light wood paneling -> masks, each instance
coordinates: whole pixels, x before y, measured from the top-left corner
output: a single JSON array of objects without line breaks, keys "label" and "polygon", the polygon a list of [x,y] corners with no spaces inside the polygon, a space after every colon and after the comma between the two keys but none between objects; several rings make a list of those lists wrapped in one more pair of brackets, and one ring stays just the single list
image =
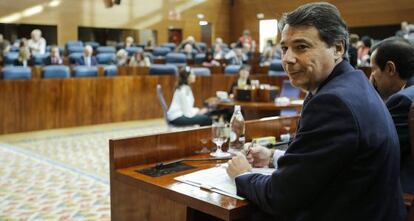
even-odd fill
[{"label": "light wood paneling", "polygon": [[[118,76],[115,77],[73,78],[67,79],[44,79],[22,80],[0,80],[0,134],[36,130],[67,127],[113,122],[159,118],[163,116],[161,107],[156,94],[156,84],[162,85],[165,98],[168,104],[171,102],[175,83],[175,76]],[[196,83],[192,86],[197,106],[202,106],[203,100],[214,95],[217,90],[227,90],[236,76],[218,75],[213,75],[208,77],[197,77]],[[252,79],[257,79],[261,82],[276,85],[281,85],[284,78],[261,75],[254,75]]]},{"label": "light wood paneling", "polygon": [[[383,25],[400,24],[400,22],[405,20],[414,24],[414,5],[412,0],[400,0],[396,1],[382,0],[360,0],[356,1],[340,0],[329,0],[326,2],[330,2],[338,7],[344,19],[350,27],[374,26]],[[264,13],[265,19],[279,19],[283,13],[293,10],[302,4],[315,1],[303,0],[281,0],[277,1],[271,0],[257,0],[253,1],[249,0],[236,0],[231,8],[231,40],[234,41],[241,35],[244,29],[250,29],[251,32],[254,39],[258,42],[259,38],[259,22],[257,18],[257,13]]]},{"label": "light wood paneling", "polygon": [[[163,43],[167,41],[167,30],[169,27],[182,28],[184,38],[189,35],[193,35],[197,41],[201,39],[201,31],[196,14],[201,13],[205,15],[205,19],[213,24],[213,37],[220,36],[227,40],[229,37],[229,2],[226,0],[200,1],[188,0],[123,0],[120,5],[115,5],[111,8],[105,8],[103,0],[61,0],[61,4],[56,7],[50,7],[49,4],[52,0],[23,0],[15,1],[11,5],[9,0],[0,0],[0,22],[5,22],[4,20],[7,16],[16,15],[21,17],[11,22],[16,23],[43,24],[58,25],[58,39],[59,45],[64,45],[65,41],[77,39],[77,26],[83,26],[113,28],[142,29],[154,29],[158,31],[158,37],[159,43]],[[25,10],[39,6],[43,9],[40,13],[29,16],[23,16]],[[181,16],[181,20],[169,20],[168,16],[171,9],[180,12]]]}]

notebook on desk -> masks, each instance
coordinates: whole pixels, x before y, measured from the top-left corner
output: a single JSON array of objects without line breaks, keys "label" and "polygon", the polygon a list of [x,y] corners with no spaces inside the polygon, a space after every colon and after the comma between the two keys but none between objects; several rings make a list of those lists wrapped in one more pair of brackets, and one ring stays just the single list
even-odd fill
[{"label": "notebook on desk", "polygon": [[[244,200],[244,198],[237,195],[237,191],[235,183],[228,175],[226,171],[226,164],[221,165],[223,166],[215,167],[195,172],[181,176],[175,178],[175,180],[182,182],[208,190],[228,196],[241,200]],[[275,170],[272,168],[253,168],[251,173],[259,173],[269,175]]]}]

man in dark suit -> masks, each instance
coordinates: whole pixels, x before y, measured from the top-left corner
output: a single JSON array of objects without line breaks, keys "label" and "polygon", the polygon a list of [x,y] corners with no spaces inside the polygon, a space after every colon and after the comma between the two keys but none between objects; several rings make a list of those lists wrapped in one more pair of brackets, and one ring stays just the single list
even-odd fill
[{"label": "man in dark suit", "polygon": [[63,63],[63,61],[61,57],[60,58],[59,48],[57,47],[52,47],[50,50],[50,54],[49,56],[45,58],[44,63],[46,65],[62,65]]},{"label": "man in dark suit", "polygon": [[[283,16],[280,21],[282,56],[283,65],[292,85],[308,91],[296,133],[285,154],[277,161],[278,169],[269,176],[250,173],[251,166],[245,156],[240,154],[229,161],[227,170],[230,177],[235,177],[238,195],[245,197],[260,208],[262,217],[254,216],[255,219],[278,220],[359,221],[373,220],[380,221],[399,221],[405,219],[405,211],[399,181],[399,145],[396,131],[391,117],[380,97],[361,71],[357,71],[345,60],[348,43],[348,34],[346,25],[336,7],[328,3],[309,3]],[[272,162],[272,152],[260,146],[254,146],[246,157],[254,161]]]},{"label": "man in dark suit", "polygon": [[379,43],[372,48],[371,62],[372,72],[370,78],[371,81],[385,102],[390,112],[395,124],[399,138],[401,157],[401,183],[404,192],[414,194],[414,161],[411,157],[411,149],[408,122],[408,114],[412,103],[414,99],[414,46],[408,41],[404,39],[396,37],[392,37],[384,40]]},{"label": "man in dark suit", "polygon": [[86,45],[84,49],[84,54],[77,60],[76,61],[76,65],[91,66],[95,66],[97,65],[97,61],[95,56],[93,56],[93,50],[92,46],[88,45]]}]

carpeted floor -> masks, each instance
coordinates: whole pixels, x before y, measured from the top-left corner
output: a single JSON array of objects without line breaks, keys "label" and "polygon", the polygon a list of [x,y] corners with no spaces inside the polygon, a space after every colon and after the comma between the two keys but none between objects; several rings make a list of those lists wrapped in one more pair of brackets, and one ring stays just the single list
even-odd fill
[{"label": "carpeted floor", "polygon": [[0,221],[23,220],[99,220],[110,220],[109,177],[109,139],[143,135],[164,132],[169,130],[163,120],[120,123],[76,128],[62,129],[0,136]]}]

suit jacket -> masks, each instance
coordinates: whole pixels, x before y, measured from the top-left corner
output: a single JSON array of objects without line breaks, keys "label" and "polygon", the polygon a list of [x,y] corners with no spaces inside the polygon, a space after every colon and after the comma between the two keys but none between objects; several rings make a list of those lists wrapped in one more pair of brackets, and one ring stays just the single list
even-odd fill
[{"label": "suit jacket", "polygon": [[[76,65],[86,65],[85,62],[85,58],[86,57],[82,56],[77,60],[76,61]],[[91,56],[91,66],[95,66],[97,65],[97,61],[95,56]]]},{"label": "suit jacket", "polygon": [[52,59],[51,56],[49,56],[45,58],[44,61],[44,65],[61,65],[63,64],[63,60],[61,58],[57,59],[58,61],[54,63],[53,61],[52,63]]},{"label": "suit jacket", "polygon": [[405,212],[399,181],[399,146],[397,134],[390,115],[383,102],[363,73],[354,69],[346,60],[336,66],[328,78],[320,85],[316,94],[304,105],[296,134],[283,157],[278,160],[278,169],[270,176],[255,174],[247,174],[236,177],[237,193],[247,198],[257,205],[261,210],[281,220],[294,220],[301,221],[314,220],[323,221],[360,220],[391,221],[404,220]]},{"label": "suit jacket", "polygon": [[408,116],[411,104],[414,100],[414,85],[409,81],[406,86],[406,88],[395,94],[390,97],[386,102],[387,107],[390,112],[396,127],[399,139],[400,144],[401,160],[401,173],[400,175],[403,192],[408,193],[414,194],[414,161],[411,157],[411,149],[408,122]]}]

